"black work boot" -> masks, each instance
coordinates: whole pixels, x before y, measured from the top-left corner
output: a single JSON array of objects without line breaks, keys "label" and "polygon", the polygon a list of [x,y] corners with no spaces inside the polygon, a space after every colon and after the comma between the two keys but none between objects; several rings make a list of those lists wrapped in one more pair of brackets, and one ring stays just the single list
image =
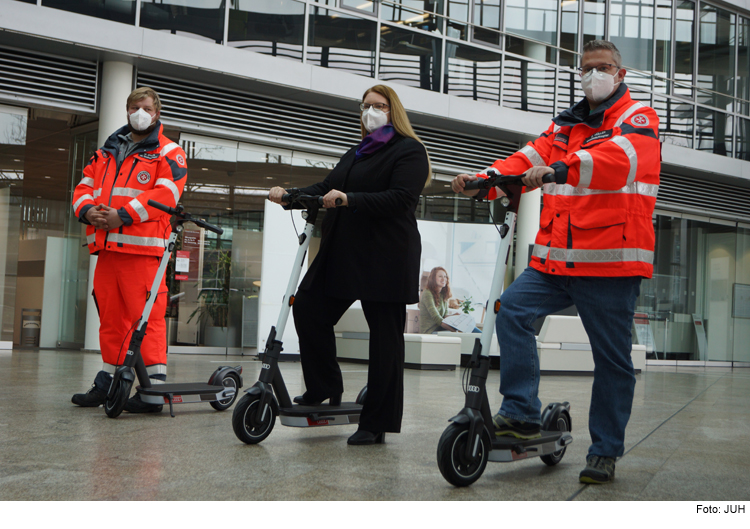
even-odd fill
[{"label": "black work boot", "polygon": [[579,474],[579,480],[581,483],[594,484],[601,484],[613,481],[615,477],[615,458],[592,455],[588,455],[586,459],[587,463],[586,468]]},{"label": "black work boot", "polygon": [[142,401],[140,394],[136,393],[136,395],[131,398],[126,402],[124,410],[131,413],[157,413],[162,411],[163,407],[162,405],[153,404]]},{"label": "black work boot", "polygon": [[82,407],[97,407],[105,403],[108,390],[111,383],[112,377],[110,374],[104,371],[98,372],[92,387],[85,393],[74,394],[71,400],[72,403]]}]

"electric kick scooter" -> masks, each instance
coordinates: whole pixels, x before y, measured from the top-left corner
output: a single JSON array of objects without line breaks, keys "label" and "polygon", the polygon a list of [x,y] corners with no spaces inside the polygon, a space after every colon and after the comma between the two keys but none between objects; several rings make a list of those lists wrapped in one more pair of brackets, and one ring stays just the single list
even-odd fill
[{"label": "electric kick scooter", "polygon": [[116,369],[104,404],[105,412],[109,418],[116,418],[121,414],[129,397],[136,375],[140,384],[136,390],[143,402],[158,405],[169,404],[171,417],[175,417],[173,407],[175,403],[209,402],[214,409],[221,411],[228,409],[235,401],[238,389],[242,386],[242,366],[233,367],[221,366],[210,377],[208,383],[180,383],[152,385],[141,355],[141,344],[146,334],[148,320],[178,235],[183,229],[183,223],[190,221],[201,227],[221,235],[223,230],[191,215],[183,211],[183,206],[177,205],[175,209],[149,199],[148,204],[175,217],[175,225],[168,240],[141,316],[131,337],[123,364]]},{"label": "electric kick scooter", "polygon": [[248,444],[258,444],[270,435],[278,415],[282,425],[293,427],[311,427],[350,424],[358,424],[366,393],[366,387],[361,390],[355,402],[342,402],[335,405],[331,403],[313,406],[293,404],[278,366],[280,354],[283,349],[281,340],[294,299],[306,252],[309,246],[315,222],[322,203],[322,196],[301,195],[296,189],[283,196],[282,201],[287,203],[286,209],[304,209],[302,215],[306,222],[304,230],[298,237],[299,246],[276,326],[271,328],[262,357],[262,366],[258,381],[245,391],[245,395],[239,400],[233,411],[232,424],[234,432],[239,439]]},{"label": "electric kick scooter", "polygon": [[[501,239],[495,271],[490,290],[489,299],[492,306],[487,312],[481,337],[476,339],[473,351],[463,379],[465,397],[465,407],[451,421],[439,440],[437,451],[438,466],[444,478],[457,487],[472,485],[482,474],[488,461],[509,462],[539,456],[546,465],[553,466],[560,462],[568,445],[572,442],[569,403],[551,403],[542,412],[541,438],[524,440],[509,436],[496,437],[486,386],[490,362],[488,354],[492,341],[510,249],[523,184],[520,176],[503,176],[489,169],[487,179],[466,182],[465,189],[490,189],[498,186],[507,196],[500,198],[501,204],[508,209],[504,223],[499,229]],[[554,175],[544,176],[544,183],[554,182]]]}]

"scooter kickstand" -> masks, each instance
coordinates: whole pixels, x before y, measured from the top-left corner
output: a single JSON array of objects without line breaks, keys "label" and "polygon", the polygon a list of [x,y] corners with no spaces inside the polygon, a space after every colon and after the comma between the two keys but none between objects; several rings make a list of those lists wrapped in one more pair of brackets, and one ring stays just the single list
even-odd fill
[{"label": "scooter kickstand", "polygon": [[175,416],[173,409],[173,394],[171,393],[167,393],[166,395],[168,399],[170,412],[171,417],[174,418]]}]

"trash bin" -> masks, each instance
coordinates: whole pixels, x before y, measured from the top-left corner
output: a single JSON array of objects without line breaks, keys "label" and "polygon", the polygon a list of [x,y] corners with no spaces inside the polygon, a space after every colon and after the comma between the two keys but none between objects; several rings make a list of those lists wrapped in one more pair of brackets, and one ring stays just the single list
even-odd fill
[{"label": "trash bin", "polygon": [[41,317],[41,309],[30,309],[24,308],[22,311],[22,330],[21,345],[24,347],[38,347],[40,339]]}]

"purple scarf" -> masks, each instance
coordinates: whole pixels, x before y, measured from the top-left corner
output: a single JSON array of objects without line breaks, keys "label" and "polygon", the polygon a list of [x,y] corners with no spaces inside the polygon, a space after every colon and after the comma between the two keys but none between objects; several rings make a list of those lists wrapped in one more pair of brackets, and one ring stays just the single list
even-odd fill
[{"label": "purple scarf", "polygon": [[355,153],[355,159],[371,154],[377,151],[390,141],[396,134],[394,127],[390,124],[386,124],[367,135],[361,142]]}]

